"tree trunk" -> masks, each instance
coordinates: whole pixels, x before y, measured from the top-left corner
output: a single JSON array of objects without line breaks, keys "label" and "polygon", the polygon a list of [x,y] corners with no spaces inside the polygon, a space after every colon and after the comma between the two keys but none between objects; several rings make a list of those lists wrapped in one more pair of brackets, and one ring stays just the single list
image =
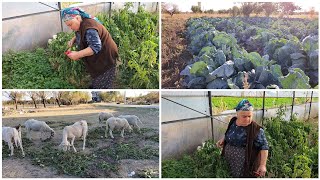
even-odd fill
[{"label": "tree trunk", "polygon": [[36,101],[33,99],[32,98],[35,108],[37,108]]},{"label": "tree trunk", "polygon": [[16,111],[18,108],[18,104],[16,103],[18,103],[16,99],[15,101]]},{"label": "tree trunk", "polygon": [[46,108],[45,99],[42,100],[44,107],[45,108]]},{"label": "tree trunk", "polygon": [[58,98],[56,98],[56,101],[59,107],[61,107],[60,103]]}]

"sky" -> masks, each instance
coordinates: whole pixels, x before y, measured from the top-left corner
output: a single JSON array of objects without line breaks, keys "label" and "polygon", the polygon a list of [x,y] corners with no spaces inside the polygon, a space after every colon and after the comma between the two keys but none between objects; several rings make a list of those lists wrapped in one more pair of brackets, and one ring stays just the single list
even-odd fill
[{"label": "sky", "polygon": [[[240,1],[242,0],[235,1],[229,0],[215,1],[211,1],[207,0],[209,1],[201,1],[201,4],[202,10],[207,10],[211,9],[216,10],[224,9],[228,9],[234,6],[234,5],[238,5],[242,2],[248,2],[246,1]],[[172,2],[177,5],[178,5],[179,9],[179,10],[184,12],[186,11],[191,12],[191,6],[196,5],[199,0],[198,1],[190,0],[177,0],[175,1],[170,1]],[[310,10],[311,7],[319,8],[316,6],[317,4],[318,3],[314,0],[315,1],[309,0],[299,0],[301,1],[295,0],[297,1],[288,1],[290,2],[294,2],[294,3],[302,8],[302,10]],[[279,1],[269,0],[267,0],[265,1],[262,2],[277,2]],[[170,3],[169,0],[168,3]],[[318,11],[320,10],[318,9],[317,9]]]}]

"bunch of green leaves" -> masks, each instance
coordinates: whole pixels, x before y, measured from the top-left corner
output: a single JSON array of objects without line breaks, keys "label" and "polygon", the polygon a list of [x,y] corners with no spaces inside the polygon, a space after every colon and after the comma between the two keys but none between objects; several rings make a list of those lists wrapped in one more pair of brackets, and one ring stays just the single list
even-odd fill
[{"label": "bunch of green leaves", "polygon": [[178,160],[166,160],[162,161],[162,177],[167,178],[208,178],[214,178],[212,177],[221,178],[226,178],[231,177],[226,162],[221,155],[221,150],[217,148],[212,140],[209,140],[202,144],[204,145],[198,147],[197,151],[192,155],[184,155],[182,159]]},{"label": "bunch of green leaves", "polygon": [[47,52],[48,50],[48,58],[51,65],[54,70],[58,73],[61,78],[67,81],[71,84],[77,88],[86,88],[88,85],[88,75],[85,71],[84,64],[81,60],[76,61],[69,59],[65,53],[66,52],[68,48],[67,43],[74,35],[74,33],[71,33],[61,32],[57,34],[57,38],[52,40],[53,41],[48,44]]},{"label": "bunch of green leaves", "polygon": [[134,13],[129,9],[133,7],[133,3],[126,3],[124,8],[117,11],[113,11],[110,19],[107,14],[99,14],[97,17],[109,31],[119,48],[121,63],[118,68],[118,75],[117,84],[122,88],[146,88],[151,89],[158,88],[159,84],[159,53],[158,55],[159,49],[158,41],[159,43],[158,24],[158,15],[145,11],[143,7],[139,7],[137,13]]},{"label": "bunch of green leaves", "polygon": [[68,82],[61,78],[59,74],[52,69],[48,59],[49,54],[45,49],[39,48],[33,51],[22,51],[18,52],[10,51],[4,54],[2,60],[2,75],[3,88],[8,89],[40,89],[47,88],[45,89],[64,88],[73,88],[73,86]]},{"label": "bunch of green leaves", "polygon": [[270,147],[268,161],[267,163],[268,173],[267,177],[295,177],[293,178],[301,177],[303,178],[318,177],[318,131],[317,127],[310,124],[306,122],[294,121],[285,121],[284,118],[285,114],[283,108],[280,108],[277,113],[276,117],[268,119],[265,127],[266,131],[266,136]]}]

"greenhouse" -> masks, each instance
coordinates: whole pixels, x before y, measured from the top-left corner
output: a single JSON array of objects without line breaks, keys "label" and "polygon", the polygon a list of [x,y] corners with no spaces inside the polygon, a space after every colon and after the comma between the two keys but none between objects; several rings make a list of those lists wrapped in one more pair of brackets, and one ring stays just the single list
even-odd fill
[{"label": "greenhouse", "polygon": [[107,29],[118,49],[118,55],[115,64],[116,77],[113,83],[113,88],[157,89],[159,85],[159,76],[158,69],[159,59],[158,2],[131,2],[126,3],[120,2],[77,3],[55,2],[48,2],[44,3],[40,2],[7,2],[3,4],[3,25],[2,38],[3,44],[2,49],[3,53],[2,57],[3,61],[3,88],[8,89],[26,89],[30,88],[45,89],[62,89],[66,88],[71,89],[89,89],[91,81],[84,59],[72,61],[66,50],[80,51],[79,46],[68,49],[68,42],[74,35],[61,16],[61,12],[66,8],[72,8],[79,7],[92,17],[96,17],[101,24]]},{"label": "greenhouse", "polygon": [[216,91],[204,91],[178,92],[163,91],[162,94],[161,114],[162,118],[161,122],[162,134],[161,138],[162,146],[162,177],[170,178],[187,177],[207,178],[217,177],[221,178],[226,177],[232,177],[221,155],[221,151],[215,144],[224,136],[231,118],[239,115],[235,108],[242,99],[247,99],[252,105],[254,109],[252,114],[252,119],[263,128],[269,147],[269,154],[266,165],[267,169],[266,177],[271,178],[276,177],[280,178],[289,177],[318,177],[318,92],[314,91],[305,92],[299,91],[257,91],[253,92],[237,91],[226,92]]}]

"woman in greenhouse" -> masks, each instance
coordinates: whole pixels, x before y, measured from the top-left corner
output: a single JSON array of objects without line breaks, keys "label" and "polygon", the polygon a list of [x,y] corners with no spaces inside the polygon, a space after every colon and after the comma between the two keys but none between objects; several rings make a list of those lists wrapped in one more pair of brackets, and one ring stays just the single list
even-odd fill
[{"label": "woman in greenhouse", "polygon": [[253,107],[249,101],[244,99],[239,102],[236,108],[237,116],[231,119],[224,137],[217,142],[217,147],[222,148],[222,154],[225,158],[229,166],[231,173],[233,177],[261,177],[265,176],[266,170],[266,165],[268,154],[268,145],[263,128],[254,121],[252,120],[253,114]]},{"label": "woman in greenhouse", "polygon": [[70,59],[75,60],[83,59],[86,69],[92,77],[92,87],[89,88],[98,89],[109,89],[113,88],[113,82],[115,78],[116,70],[116,62],[119,56],[118,53],[118,48],[116,44],[107,30],[100,22],[97,18],[92,16],[88,14],[83,10],[77,7],[70,8],[62,9],[61,16],[66,25],[75,32],[75,36],[68,42],[68,47],[71,48],[75,42],[78,47],[79,51],[67,51],[67,55]]}]

